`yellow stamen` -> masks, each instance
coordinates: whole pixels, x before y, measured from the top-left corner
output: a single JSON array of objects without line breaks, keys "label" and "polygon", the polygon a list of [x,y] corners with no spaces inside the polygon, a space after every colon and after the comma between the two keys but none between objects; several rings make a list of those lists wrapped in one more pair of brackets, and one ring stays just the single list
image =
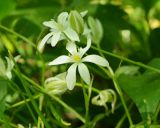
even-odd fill
[{"label": "yellow stamen", "polygon": [[73,60],[77,62],[79,62],[81,59],[82,58],[78,55],[76,54],[72,56]]}]

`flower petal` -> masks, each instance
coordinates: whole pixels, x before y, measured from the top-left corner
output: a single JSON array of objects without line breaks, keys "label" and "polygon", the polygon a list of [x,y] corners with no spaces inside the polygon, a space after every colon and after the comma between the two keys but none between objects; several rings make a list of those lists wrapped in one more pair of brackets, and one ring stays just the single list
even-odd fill
[{"label": "flower petal", "polygon": [[52,31],[51,33],[48,33],[41,41],[38,45],[37,49],[38,49],[41,53],[43,49],[45,44],[49,38],[53,35]]},{"label": "flower petal", "polygon": [[73,55],[74,53],[78,53],[77,52],[76,44],[73,42],[68,42],[66,46],[66,49]]},{"label": "flower petal", "polygon": [[69,68],[67,72],[66,80],[68,89],[71,90],[73,89],[76,83],[76,74],[77,64],[75,63],[73,64],[69,67]]},{"label": "flower petal", "polygon": [[57,29],[58,28],[58,24],[53,20],[49,21],[47,21],[43,22],[43,25],[48,26],[46,27]]},{"label": "flower petal", "polygon": [[89,35],[87,38],[87,44],[85,48],[80,48],[79,52],[81,57],[88,51],[91,45],[91,37]]},{"label": "flower petal", "polygon": [[66,21],[68,17],[68,13],[67,12],[64,12],[60,13],[57,19],[57,22],[61,24],[65,24]]},{"label": "flower petal", "polygon": [[63,55],[58,57],[52,61],[47,64],[50,65],[58,65],[68,63],[72,62],[71,61],[70,57],[66,56],[67,55]]},{"label": "flower petal", "polygon": [[81,60],[84,62],[89,62],[105,67],[109,67],[109,64],[107,60],[100,56],[96,55],[89,55],[85,57]]},{"label": "flower petal", "polygon": [[86,10],[82,12],[80,12],[80,14],[83,18],[84,17],[87,15],[88,11]]},{"label": "flower petal", "polygon": [[60,38],[61,32],[57,32],[59,33],[56,33],[52,36],[51,41],[51,46],[54,47],[55,47],[58,42]]},{"label": "flower petal", "polygon": [[79,64],[78,65],[78,70],[81,77],[85,82],[86,83],[89,85],[91,80],[90,79],[90,74],[88,69],[86,65],[82,63],[81,63]]},{"label": "flower petal", "polygon": [[64,32],[67,37],[72,41],[80,41],[79,38],[78,34],[72,29],[71,28],[67,28]]}]

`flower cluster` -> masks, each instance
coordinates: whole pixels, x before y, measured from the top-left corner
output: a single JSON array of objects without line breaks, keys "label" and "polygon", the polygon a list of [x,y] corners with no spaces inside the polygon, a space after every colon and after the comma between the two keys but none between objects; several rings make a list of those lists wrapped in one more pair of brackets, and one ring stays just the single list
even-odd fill
[{"label": "flower cluster", "polygon": [[[67,12],[63,12],[58,15],[57,20],[52,19],[51,21],[47,21],[43,23],[46,27],[48,27],[50,31],[41,41],[38,46],[38,49],[41,53],[46,43],[50,43],[52,47],[55,47],[57,43],[61,40],[65,40],[67,42],[66,45],[66,50],[68,51],[69,55],[61,55],[53,60],[47,64],[51,66],[55,65],[59,65],[62,64],[71,63],[71,65],[68,69],[65,77],[66,83],[68,89],[71,90],[73,89],[76,83],[77,69],[78,71],[80,76],[83,81],[87,84],[91,84],[91,82],[90,73],[88,67],[84,64],[88,62],[93,63],[97,65],[105,67],[109,67],[109,65],[108,61],[104,58],[98,55],[93,54],[91,55],[86,55],[86,53],[90,48],[93,40],[94,43],[99,43],[102,37],[103,32],[102,27],[102,26],[99,21],[99,20],[89,17],[88,20],[88,25],[85,21],[83,17],[88,13],[86,11],[80,13],[74,10],[69,13]],[[84,47],[80,47],[79,45],[82,37],[86,40],[86,46]]]}]

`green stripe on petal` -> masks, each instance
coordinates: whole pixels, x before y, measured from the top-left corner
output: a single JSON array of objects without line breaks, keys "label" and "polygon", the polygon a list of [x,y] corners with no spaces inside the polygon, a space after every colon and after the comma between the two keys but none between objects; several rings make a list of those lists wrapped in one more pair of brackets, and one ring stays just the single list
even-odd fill
[{"label": "green stripe on petal", "polygon": [[64,55],[60,56],[47,64],[50,65],[58,65],[68,63],[72,62],[71,61],[70,57],[66,56],[67,55]]},{"label": "green stripe on petal", "polygon": [[67,72],[66,80],[68,89],[71,90],[73,89],[76,83],[76,74],[77,64],[75,63],[73,64],[69,67],[69,68]]},{"label": "green stripe on petal", "polygon": [[88,69],[86,65],[82,63],[78,64],[78,70],[81,77],[85,82],[86,83],[89,85],[90,83],[90,74]]},{"label": "green stripe on petal", "polygon": [[107,60],[100,56],[96,55],[89,55],[85,57],[81,60],[84,62],[89,62],[105,67],[109,67],[109,62]]}]

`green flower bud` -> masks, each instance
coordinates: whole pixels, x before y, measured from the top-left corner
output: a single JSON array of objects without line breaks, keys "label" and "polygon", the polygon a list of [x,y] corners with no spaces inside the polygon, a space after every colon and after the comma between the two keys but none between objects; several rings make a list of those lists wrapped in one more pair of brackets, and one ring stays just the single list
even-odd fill
[{"label": "green flower bud", "polygon": [[108,110],[108,108],[106,104],[108,102],[112,103],[111,104],[112,110],[113,113],[114,111],[116,100],[116,95],[114,91],[110,89],[107,89],[102,91],[98,94],[100,95],[98,95],[94,97],[93,96],[91,103],[92,101],[92,104],[99,106],[103,106],[107,109],[105,110]]},{"label": "green flower bud", "polygon": [[45,87],[46,92],[50,95],[60,95],[64,93],[64,91],[65,93],[67,89],[67,85],[65,80],[66,72],[64,73],[62,73],[54,77],[49,77],[51,78],[46,79],[44,87]]},{"label": "green flower bud", "polygon": [[91,30],[93,42],[97,44],[99,44],[103,36],[103,28],[101,22],[97,19],[92,18],[94,17],[89,17],[88,20],[88,24]]},{"label": "green flower bud", "polygon": [[80,13],[75,10],[74,10],[70,12],[69,17],[69,21],[72,28],[73,29],[79,34],[82,34],[84,30],[84,22],[83,18]]}]

